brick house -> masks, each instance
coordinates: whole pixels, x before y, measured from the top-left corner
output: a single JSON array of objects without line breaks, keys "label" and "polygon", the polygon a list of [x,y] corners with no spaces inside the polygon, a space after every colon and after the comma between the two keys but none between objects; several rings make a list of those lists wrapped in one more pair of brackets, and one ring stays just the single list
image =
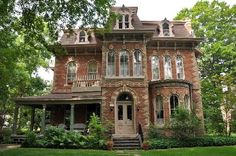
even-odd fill
[{"label": "brick house", "polygon": [[31,130],[33,127],[35,109],[42,109],[43,111],[41,131],[44,131],[46,125],[48,124],[56,126],[61,125],[68,129],[72,129],[78,128],[78,124],[82,125],[87,123],[89,116],[93,113],[99,115],[104,123],[109,122],[113,124],[113,135],[121,136],[143,133],[145,137],[149,126],[152,122],[161,127],[170,120],[171,116],[179,105],[195,112],[199,118],[203,121],[203,117],[198,66],[197,62],[197,58],[201,53],[196,47],[203,40],[194,36],[191,26],[190,21],[170,21],[166,19],[159,21],[141,21],[137,15],[138,7],[123,7],[113,7],[112,11],[120,14],[111,32],[102,35],[95,32],[91,29],[77,29],[71,36],[66,30],[60,41],[61,45],[67,50],[67,54],[62,56],[56,56],[54,71],[53,88],[50,94],[42,96],[15,98],[16,103],[14,131],[15,133],[19,106],[29,106],[33,108],[32,111]]}]

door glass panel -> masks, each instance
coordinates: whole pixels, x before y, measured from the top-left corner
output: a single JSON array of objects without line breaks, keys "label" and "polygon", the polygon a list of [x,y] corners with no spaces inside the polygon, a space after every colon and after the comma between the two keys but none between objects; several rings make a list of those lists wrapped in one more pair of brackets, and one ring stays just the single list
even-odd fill
[{"label": "door glass panel", "polygon": [[132,106],[131,105],[127,105],[127,118],[128,120],[132,120]]},{"label": "door glass panel", "polygon": [[118,120],[123,120],[123,106],[122,105],[118,105]]}]

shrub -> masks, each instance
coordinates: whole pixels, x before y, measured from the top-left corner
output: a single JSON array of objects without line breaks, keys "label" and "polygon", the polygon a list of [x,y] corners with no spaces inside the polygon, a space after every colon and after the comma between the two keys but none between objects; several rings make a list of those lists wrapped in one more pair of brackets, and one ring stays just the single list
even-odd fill
[{"label": "shrub", "polygon": [[232,145],[236,145],[236,137],[226,137],[220,136],[222,137],[216,136],[207,136],[203,137],[187,138],[182,140],[171,138],[153,139],[150,140],[150,148],[153,149],[163,149],[170,148],[187,147],[206,146],[217,146]]},{"label": "shrub", "polygon": [[200,120],[198,119],[196,115],[191,112],[190,113],[187,109],[180,107],[176,110],[176,111],[174,115],[169,124],[169,128],[170,128],[174,136],[175,137],[179,139],[189,138],[190,137],[194,137],[197,130],[200,124]]},{"label": "shrub", "polygon": [[28,132],[26,135],[26,137],[22,145],[24,147],[35,147],[37,143],[37,141],[36,143],[37,138],[36,134],[33,132]]},{"label": "shrub", "polygon": [[148,130],[148,138],[151,138],[149,139],[154,138],[164,138],[165,137],[164,130],[165,132],[165,128],[161,128],[156,125],[152,124],[151,124]]},{"label": "shrub", "polygon": [[9,128],[6,128],[2,129],[3,143],[10,143],[11,142],[11,138],[12,130]]}]

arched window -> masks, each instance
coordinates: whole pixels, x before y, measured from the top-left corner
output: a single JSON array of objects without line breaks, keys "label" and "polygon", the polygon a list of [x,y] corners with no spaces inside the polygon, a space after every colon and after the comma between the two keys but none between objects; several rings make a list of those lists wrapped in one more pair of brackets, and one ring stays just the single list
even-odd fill
[{"label": "arched window", "polygon": [[79,42],[85,42],[85,35],[86,37],[85,31],[81,31],[79,34]]},{"label": "arched window", "polygon": [[166,36],[170,36],[169,28],[169,24],[167,23],[163,23],[162,25],[163,31],[163,35]]},{"label": "arched window", "polygon": [[161,96],[157,96],[156,99],[156,115],[157,123],[160,124],[164,124],[164,115],[163,102],[163,98]]},{"label": "arched window", "polygon": [[191,108],[190,103],[190,99],[188,95],[185,95],[184,98],[184,105],[185,109],[189,110],[190,112]]},{"label": "arched window", "polygon": [[134,65],[133,66],[134,70],[133,73],[134,71],[134,76],[141,76],[142,74],[142,54],[140,50],[138,49],[136,49],[134,53],[133,60]]},{"label": "arched window", "polygon": [[172,68],[171,65],[172,67],[171,62],[171,57],[169,56],[165,56],[164,59],[164,75],[165,79],[172,79]]},{"label": "arched window", "polygon": [[67,82],[70,82],[76,80],[76,64],[73,60],[72,62],[69,62],[67,66]]},{"label": "arched window", "polygon": [[125,15],[125,28],[129,28],[129,15]]},{"label": "arched window", "polygon": [[92,80],[96,79],[97,73],[97,63],[93,61],[94,62],[90,62],[88,65],[88,77],[91,81]]},{"label": "arched window", "polygon": [[176,95],[172,95],[170,98],[170,115],[173,116],[173,115],[176,110],[178,106],[178,97]]},{"label": "arched window", "polygon": [[177,56],[176,59],[176,67],[177,79],[184,79],[184,73],[183,58],[181,56]]},{"label": "arched window", "polygon": [[159,57],[155,56],[152,56],[151,60],[152,72],[152,78],[153,80],[157,80],[160,79],[160,72],[159,61]]},{"label": "arched window", "polygon": [[129,63],[129,56],[126,50],[122,50],[120,53],[120,76],[124,76],[124,77],[129,75],[129,67],[128,69]]},{"label": "arched window", "polygon": [[107,55],[107,76],[115,76],[115,54],[114,50],[110,50]]}]

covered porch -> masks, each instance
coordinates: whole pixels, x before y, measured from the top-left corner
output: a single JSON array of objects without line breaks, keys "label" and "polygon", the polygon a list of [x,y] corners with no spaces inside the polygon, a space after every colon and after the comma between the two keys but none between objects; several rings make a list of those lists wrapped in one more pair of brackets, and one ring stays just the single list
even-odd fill
[{"label": "covered porch", "polygon": [[18,119],[20,118],[19,113],[19,108],[22,107],[22,108],[27,107],[31,108],[30,131],[33,131],[35,122],[35,112],[38,108],[42,111],[41,116],[41,121],[39,131],[42,135],[48,126],[54,126],[66,129],[67,130],[75,130],[83,133],[85,129],[91,115],[94,113],[99,116],[101,112],[101,94],[94,92],[92,93],[83,94],[73,93],[52,93],[44,96],[24,97],[15,99],[16,106],[15,107],[14,118],[13,131],[13,135],[17,136]]}]

